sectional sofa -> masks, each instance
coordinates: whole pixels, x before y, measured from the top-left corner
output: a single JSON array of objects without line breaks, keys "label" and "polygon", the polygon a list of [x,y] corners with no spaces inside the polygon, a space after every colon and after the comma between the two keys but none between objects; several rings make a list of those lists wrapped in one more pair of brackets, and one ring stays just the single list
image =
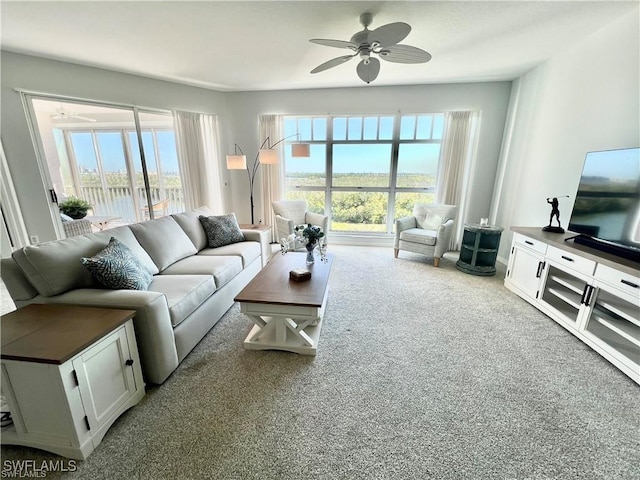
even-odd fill
[{"label": "sectional sofa", "polygon": [[[134,325],[145,381],[157,384],[163,383],[189,353],[233,304],[235,295],[262,269],[262,256],[268,253],[261,251],[260,233],[252,230],[241,230],[246,240],[210,249],[208,237],[199,220],[199,215],[210,216],[211,212],[205,206],[191,211],[90,234],[28,246],[13,253],[12,258],[2,259],[1,277],[17,307],[32,303],[55,303],[130,309],[135,310]],[[150,285],[144,290],[110,289],[99,283],[81,262],[81,258],[94,256],[109,244],[112,236],[128,247],[140,263],[153,274]]]}]

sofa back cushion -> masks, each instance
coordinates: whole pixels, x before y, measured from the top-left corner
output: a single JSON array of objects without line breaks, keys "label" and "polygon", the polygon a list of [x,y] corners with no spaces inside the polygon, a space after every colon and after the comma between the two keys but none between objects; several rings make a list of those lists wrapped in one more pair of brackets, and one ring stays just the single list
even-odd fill
[{"label": "sofa back cushion", "polygon": [[131,225],[130,227],[141,246],[144,248],[160,271],[177,261],[188,256],[196,254],[198,251],[190,239],[185,232],[175,220],[171,216],[161,217],[161,218]]},{"label": "sofa back cushion", "polygon": [[208,216],[213,214],[209,208],[205,206],[193,210],[171,215],[174,219],[190,239],[199,252],[201,250],[208,246],[208,242],[206,234],[198,217],[201,215]]},{"label": "sofa back cushion", "polygon": [[106,247],[111,237],[115,237],[129,248],[140,262],[154,273],[158,271],[151,259],[142,248],[128,227],[121,227],[98,233],[76,236],[70,238],[33,245],[14,251],[12,256],[28,280],[38,293],[44,296],[53,296],[78,288],[96,288],[100,285],[82,264],[80,258],[85,257],[92,257]]}]

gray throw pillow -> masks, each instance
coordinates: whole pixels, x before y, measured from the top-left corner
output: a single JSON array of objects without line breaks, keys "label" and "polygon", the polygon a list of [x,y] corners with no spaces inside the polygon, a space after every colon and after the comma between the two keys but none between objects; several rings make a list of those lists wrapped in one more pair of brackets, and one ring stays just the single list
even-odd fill
[{"label": "gray throw pillow", "polygon": [[152,280],[152,274],[133,253],[129,247],[119,241],[112,236],[107,246],[97,254],[92,257],[82,257],[81,262],[101,284],[112,289],[146,290]]},{"label": "gray throw pillow", "polygon": [[214,248],[246,240],[239,227],[234,213],[230,214],[217,216],[206,216],[200,215],[199,218],[208,239],[208,247]]}]

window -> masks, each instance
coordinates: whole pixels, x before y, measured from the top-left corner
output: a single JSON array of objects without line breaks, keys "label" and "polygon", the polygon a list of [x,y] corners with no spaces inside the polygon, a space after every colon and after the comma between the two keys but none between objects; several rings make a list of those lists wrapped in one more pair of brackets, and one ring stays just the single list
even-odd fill
[{"label": "window", "polygon": [[437,171],[445,117],[441,114],[423,114],[419,115],[403,115],[312,117],[285,117],[285,136],[299,134],[299,140],[311,143],[311,154],[309,159],[291,158],[291,147],[285,148],[286,195],[288,199],[306,199],[312,212],[329,214],[331,231],[392,234],[395,219],[411,214],[415,202],[433,202],[435,198]]}]

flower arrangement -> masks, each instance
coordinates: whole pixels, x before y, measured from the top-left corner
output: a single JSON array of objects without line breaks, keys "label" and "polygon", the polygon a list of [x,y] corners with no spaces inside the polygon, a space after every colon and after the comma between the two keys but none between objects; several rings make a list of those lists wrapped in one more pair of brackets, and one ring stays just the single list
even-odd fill
[{"label": "flower arrangement", "polygon": [[317,248],[320,254],[321,261],[327,263],[326,252],[326,242],[320,240],[326,237],[321,227],[310,224],[302,224],[294,227],[294,233],[287,238],[281,239],[281,252],[284,256],[289,250],[295,250],[298,245],[304,245],[307,251],[307,264],[313,263],[313,251]]},{"label": "flower arrangement", "polygon": [[295,227],[294,230],[298,235],[302,235],[302,237],[307,239],[307,244],[316,245],[317,241],[324,237],[324,233],[321,227],[308,224],[302,224]]}]

